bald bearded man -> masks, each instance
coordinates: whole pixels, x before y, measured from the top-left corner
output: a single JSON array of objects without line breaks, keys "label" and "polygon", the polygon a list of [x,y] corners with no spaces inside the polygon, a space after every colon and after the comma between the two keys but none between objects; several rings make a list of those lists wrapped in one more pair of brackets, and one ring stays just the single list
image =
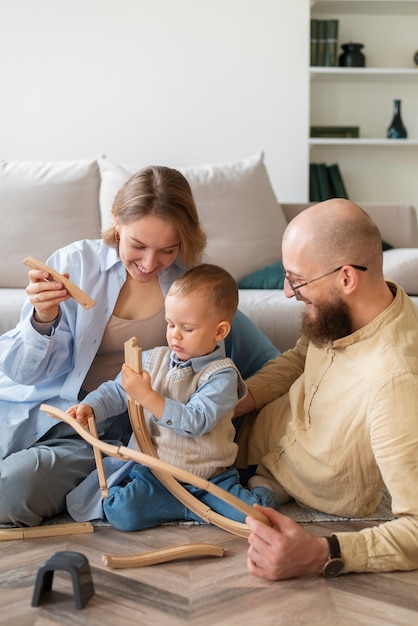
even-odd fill
[{"label": "bald bearded man", "polygon": [[295,348],[280,355],[247,381],[248,397],[238,405],[236,415],[248,414],[239,433],[239,467],[257,467],[256,473],[249,481],[249,487],[266,484],[274,488],[282,503],[293,498],[304,506],[340,516],[361,517],[375,511],[385,486],[392,497],[392,510],[397,519],[357,532],[339,532],[328,538],[314,536],[287,517],[273,510],[262,509],[273,525],[269,527],[250,517],[247,522],[251,529],[247,562],[250,574],[271,580],[321,573],[328,577],[349,572],[371,572],[417,569],[418,562],[418,312],[410,299],[399,285],[385,280],[382,269],[382,240],[377,226],[361,208],[348,200],[332,199],[309,208],[297,216],[287,227],[282,244],[282,257],[285,275],[285,295],[303,301],[305,305],[300,338]]}]

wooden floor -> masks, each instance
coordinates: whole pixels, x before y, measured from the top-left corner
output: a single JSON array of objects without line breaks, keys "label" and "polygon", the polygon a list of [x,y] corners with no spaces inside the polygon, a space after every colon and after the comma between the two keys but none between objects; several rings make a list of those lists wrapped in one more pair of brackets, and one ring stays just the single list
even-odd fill
[{"label": "wooden floor", "polygon": [[[108,527],[97,527],[94,533],[51,538],[20,539],[0,542],[0,624],[11,626],[99,625],[104,626],[174,626],[185,624],[196,626],[230,626],[299,625],[344,626],[411,625],[418,624],[418,572],[401,572],[385,574],[352,574],[329,580],[316,577],[272,583],[257,579],[249,575],[246,568],[247,541],[212,526],[202,525],[162,526],[137,533],[122,533]],[[90,563],[95,592],[83,610],[76,610],[71,576],[68,572],[56,570],[53,577],[52,591],[43,593],[38,607],[31,606],[37,570],[57,551],[75,551],[85,555]],[[227,556],[198,558],[132,569],[109,569],[102,561],[102,554],[130,555],[169,546],[196,542],[216,543],[227,549]],[[306,524],[312,532],[323,535],[340,530],[358,529],[373,523],[349,522],[323,522]]]}]

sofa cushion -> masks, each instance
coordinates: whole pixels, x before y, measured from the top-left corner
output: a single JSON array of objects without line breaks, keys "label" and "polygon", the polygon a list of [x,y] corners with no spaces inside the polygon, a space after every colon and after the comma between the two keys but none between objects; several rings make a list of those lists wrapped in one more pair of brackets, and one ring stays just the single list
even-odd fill
[{"label": "sofa cushion", "polygon": [[300,334],[301,321],[305,308],[305,304],[293,297],[288,299],[282,290],[256,289],[239,290],[239,308],[245,314],[271,339],[273,343],[281,352],[294,347]]},{"label": "sofa cushion", "polygon": [[45,262],[53,251],[75,240],[100,236],[99,191],[99,171],[97,160],[79,160],[60,162],[0,162],[0,204],[2,211],[3,242],[0,251],[0,286],[10,288],[25,287],[28,281],[27,276],[28,269],[21,262],[27,256],[32,256]]},{"label": "sofa cushion", "polygon": [[[208,237],[207,254],[211,261],[225,267],[238,280],[280,259],[281,255],[281,241],[287,223],[281,208],[277,201],[266,170],[263,152],[248,158],[231,163],[178,168],[188,180],[195,198],[201,220]],[[117,165],[103,159],[99,159],[101,175],[100,206],[103,228],[112,224],[111,208],[116,192],[127,179],[141,167]]]},{"label": "sofa cushion", "polygon": [[384,251],[383,256],[383,269],[385,277],[401,285],[408,295],[418,296],[418,248],[398,248]]}]

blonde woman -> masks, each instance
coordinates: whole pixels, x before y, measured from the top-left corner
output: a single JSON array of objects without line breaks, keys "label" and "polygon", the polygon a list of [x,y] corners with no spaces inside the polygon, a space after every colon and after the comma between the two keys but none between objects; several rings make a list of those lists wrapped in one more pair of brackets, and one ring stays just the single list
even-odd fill
[{"label": "blonde woman", "polygon": [[[78,241],[54,253],[46,263],[67,276],[96,301],[95,307],[86,311],[74,301],[62,285],[40,270],[29,270],[28,299],[23,308],[19,324],[0,338],[0,409],[2,428],[0,446],[0,522],[31,526],[39,524],[44,519],[65,510],[65,496],[92,471],[95,465],[92,449],[65,424],[57,422],[38,409],[43,402],[65,410],[103,382],[117,375],[123,362],[123,342],[135,335],[144,350],[165,343],[164,298],[172,282],[188,269],[200,263],[206,242],[190,187],[183,175],[171,168],[154,166],[139,171],[126,182],[116,196],[112,209],[114,224],[100,239]],[[269,340],[241,313],[237,311],[226,346],[226,352],[234,361],[245,378],[278,353]],[[112,417],[100,424],[99,434],[104,440],[125,443],[130,435],[127,415],[119,419]]]}]

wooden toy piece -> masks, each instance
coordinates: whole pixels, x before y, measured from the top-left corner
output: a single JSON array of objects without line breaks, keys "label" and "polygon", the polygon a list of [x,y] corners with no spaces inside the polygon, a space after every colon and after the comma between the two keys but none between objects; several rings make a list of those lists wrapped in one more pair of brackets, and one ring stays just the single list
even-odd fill
[{"label": "wooden toy piece", "polygon": [[185,544],[159,549],[141,554],[125,556],[121,556],[103,555],[102,559],[105,565],[111,568],[116,569],[147,566],[185,558],[208,556],[213,556],[222,557],[226,554],[227,550],[215,544],[199,543],[193,544]]},{"label": "wooden toy piece", "polygon": [[[212,482],[197,476],[186,470],[177,467],[171,464],[131,448],[110,444],[94,437],[85,427],[59,408],[48,405],[42,403],[40,410],[55,418],[68,424],[84,439],[93,446],[97,446],[104,454],[123,460],[130,460],[173,476],[182,482],[193,485],[210,493],[244,513],[257,519],[270,526],[268,518],[260,512],[235,496],[227,492]],[[197,514],[206,521],[218,525],[228,531],[243,537],[248,537],[250,530],[246,524],[235,522],[213,512],[193,496],[191,497],[203,506]],[[188,502],[187,506],[192,510],[196,509],[196,505]]]},{"label": "wooden toy piece", "polygon": [[70,280],[54,269],[40,261],[30,256],[24,259],[23,263],[31,269],[36,269],[48,272],[53,278],[55,280],[62,283],[74,300],[86,309],[89,309],[96,305],[95,301]]},{"label": "wooden toy piece", "polygon": [[[93,449],[99,481],[99,485],[102,493],[102,498],[108,498],[109,496],[106,477],[104,469],[103,460],[101,452],[95,445]],[[92,416],[88,419],[88,424],[90,432],[98,439],[98,435],[95,418],[96,417]]]},{"label": "wooden toy piece", "polygon": [[[165,487],[172,494],[189,509],[204,520],[238,536],[248,537],[249,529],[247,525],[230,519],[213,511],[187,490],[179,481],[187,483],[196,484],[189,480],[180,478],[174,473],[161,472],[156,467],[149,466],[152,472]],[[133,432],[140,450],[150,456],[159,459],[144,420],[143,408],[128,397],[128,410]],[[133,337],[124,343],[125,357],[125,362],[135,371],[139,373],[142,368],[142,351],[137,345],[137,339]],[[263,515],[259,516],[253,508],[224,490],[217,487],[223,494],[223,500],[245,513],[254,516],[268,524],[267,518]],[[213,483],[206,481],[207,485],[214,487]],[[206,486],[207,491],[211,492],[211,488]],[[232,505],[232,499],[236,502]]]},{"label": "wooden toy piece", "polygon": [[17,528],[4,528],[0,529],[0,541],[13,540],[19,539],[61,536],[66,535],[90,533],[94,531],[94,526],[88,522],[75,522],[73,523],[67,523],[51,525],[44,525],[31,527]]},{"label": "wooden toy piece", "polygon": [[[142,406],[131,399],[128,394],[128,411],[133,432],[140,450],[145,453],[158,458],[158,456],[150,437],[145,422],[143,410]],[[124,355],[126,364],[137,373],[142,372],[142,349],[137,344],[137,338],[133,337],[124,343]]]}]

